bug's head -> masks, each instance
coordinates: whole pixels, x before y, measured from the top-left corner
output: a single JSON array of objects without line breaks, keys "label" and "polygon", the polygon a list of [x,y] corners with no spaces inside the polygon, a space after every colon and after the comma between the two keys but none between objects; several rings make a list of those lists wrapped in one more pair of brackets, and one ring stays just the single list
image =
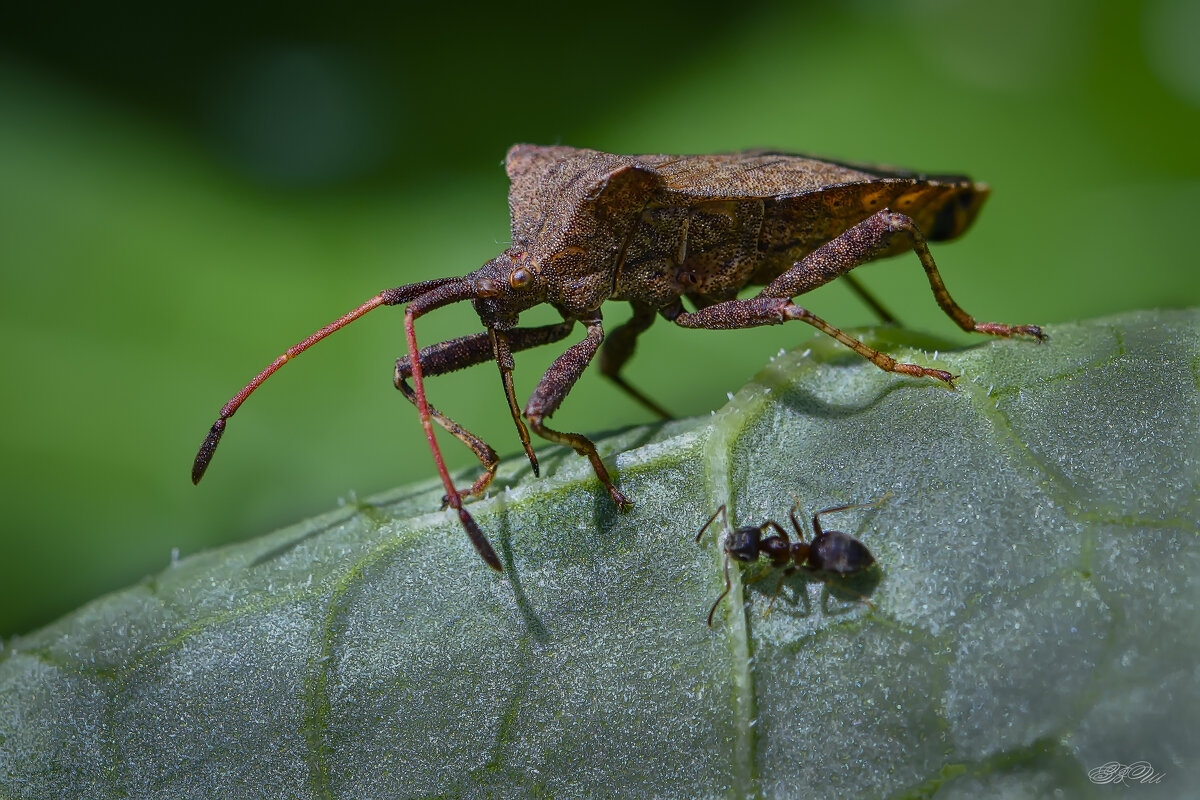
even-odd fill
[{"label": "bug's head", "polygon": [[486,327],[504,330],[516,327],[518,316],[523,311],[545,301],[546,291],[537,269],[525,251],[512,248],[496,257],[466,277],[473,285],[475,292],[471,302]]}]

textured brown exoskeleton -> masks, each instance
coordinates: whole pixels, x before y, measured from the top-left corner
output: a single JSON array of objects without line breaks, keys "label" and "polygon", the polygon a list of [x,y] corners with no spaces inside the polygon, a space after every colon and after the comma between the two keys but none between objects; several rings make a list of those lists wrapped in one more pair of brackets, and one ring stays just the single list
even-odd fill
[{"label": "textured brown exoskeleton", "polygon": [[[192,470],[193,483],[203,476],[230,416],[267,377],[308,347],[376,307],[404,303],[408,355],[396,361],[394,385],[416,406],[451,506],[485,563],[499,571],[501,563],[461,499],[482,494],[494,476],[500,459],[490,446],[428,404],[422,379],[493,359],[498,364],[511,414],[535,474],[539,471],[522,415],[537,434],[586,456],[615,502],[624,508],[630,501],[615,487],[592,442],[583,435],[552,430],[546,423],[599,350],[601,371],[652,412],[669,415],[621,378],[620,369],[633,353],[636,339],[659,316],[686,328],[728,330],[801,320],[830,335],[885,370],[952,383],[955,377],[944,371],[894,361],[793,303],[791,299],[843,275],[865,262],[911,249],[917,253],[939,305],[962,329],[1000,336],[1025,335],[1042,339],[1039,326],[978,323],[951,299],[925,242],[955,238],[969,226],[987,196],[988,187],[961,176],[928,175],[768,152],[691,156],[621,156],[583,149],[516,145],[507,154],[512,243],[503,253],[465,277],[436,279],[387,290],[287,350],[227,403],[201,446]],[[521,413],[514,396],[512,353],[564,339],[579,321],[587,333],[552,363]],[[418,350],[413,322],[428,311],[465,300],[471,301],[486,330]],[[452,483],[433,435],[435,421],[475,452],[485,470],[468,490],[458,491]],[[612,331],[602,351],[601,305],[611,299],[631,304],[633,317]],[[542,302],[554,306],[564,319],[560,324],[519,328],[519,313]],[[737,299],[739,289],[764,283],[766,288],[751,298]],[[698,310],[685,311],[683,296]]]},{"label": "textured brown exoskeleton", "polygon": [[[768,520],[760,525],[743,526],[727,534],[723,547],[725,553],[724,566],[725,588],[711,606],[707,620],[710,627],[717,607],[731,590],[729,571],[729,558],[747,563],[757,561],[762,555],[776,568],[785,567],[771,599],[772,605],[785,578],[799,570],[824,581],[830,577],[855,575],[868,569],[875,563],[874,557],[859,540],[841,531],[824,531],[820,523],[822,515],[860,508],[873,507],[884,501],[886,497],[871,503],[842,505],[815,512],[812,518],[814,537],[806,543],[804,530],[796,515],[797,505],[791,508],[788,515],[798,540],[792,542],[785,530],[776,521]],[[728,531],[726,507],[723,503],[701,528],[694,539],[698,541],[719,515],[723,518],[724,527]],[[776,533],[763,536],[770,529]]]}]

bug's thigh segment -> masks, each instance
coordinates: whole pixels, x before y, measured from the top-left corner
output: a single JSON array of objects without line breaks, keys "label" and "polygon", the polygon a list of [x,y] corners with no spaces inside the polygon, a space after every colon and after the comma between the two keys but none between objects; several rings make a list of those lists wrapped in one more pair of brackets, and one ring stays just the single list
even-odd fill
[{"label": "bug's thigh segment", "polygon": [[524,414],[532,429],[540,436],[552,442],[570,447],[589,460],[598,478],[604,485],[618,506],[625,507],[633,505],[614,485],[591,440],[580,434],[557,431],[546,426],[544,420],[555,412],[595,355],[604,339],[604,334],[600,319],[587,321],[587,335],[584,340],[575,344],[557,358],[547,370],[525,407]]},{"label": "bug's thigh segment", "polygon": [[1033,325],[1011,325],[1000,323],[978,322],[955,302],[946,288],[927,245],[925,237],[911,218],[903,214],[884,209],[850,228],[808,255],[765,287],[759,295],[778,298],[799,296],[843,275],[858,266],[886,255],[901,241],[914,250],[920,260],[936,300],[945,313],[963,330],[1005,337],[1025,335],[1040,339],[1044,338],[1040,327]]},{"label": "bug's thigh segment", "polygon": [[884,353],[871,348],[786,298],[758,296],[752,298],[722,302],[696,312],[679,314],[673,321],[682,327],[715,330],[738,329],[778,324],[791,320],[800,320],[828,334],[884,370],[919,377],[932,377],[953,385],[954,376],[947,372],[899,362]]}]

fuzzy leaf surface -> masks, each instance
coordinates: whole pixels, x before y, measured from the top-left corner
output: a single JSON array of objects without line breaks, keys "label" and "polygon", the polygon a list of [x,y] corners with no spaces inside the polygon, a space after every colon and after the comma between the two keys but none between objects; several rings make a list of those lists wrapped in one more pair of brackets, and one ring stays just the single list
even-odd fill
[{"label": "fuzzy leaf surface", "polygon": [[[540,481],[516,457],[506,460],[490,498],[469,505],[506,564],[503,576],[483,567],[431,482],[372,499],[242,544],[186,558],[128,590],[110,595],[0,650],[0,798],[727,797],[950,797],[1101,796],[1086,773],[1108,762],[1147,761],[1163,778],[1129,792],[1185,797],[1200,779],[1200,627],[1195,622],[1200,590],[1200,312],[1143,312],[1049,328],[1049,342],[992,341],[967,350],[937,353],[906,347],[901,333],[874,340],[897,358],[961,374],[957,389],[887,374],[823,339],[779,357],[713,416],[633,429],[597,439],[636,508],[619,514],[583,459],[564,449],[545,449]],[[762,567],[731,568],[733,590],[708,628],[705,614],[723,587],[721,548],[711,533],[697,546],[696,530],[724,502],[733,525],[782,521],[796,498],[806,510],[884,497],[880,506],[830,515],[824,525],[851,533],[870,547],[880,567],[869,579],[828,585],[800,574],[788,578],[768,615],[777,578]]]}]

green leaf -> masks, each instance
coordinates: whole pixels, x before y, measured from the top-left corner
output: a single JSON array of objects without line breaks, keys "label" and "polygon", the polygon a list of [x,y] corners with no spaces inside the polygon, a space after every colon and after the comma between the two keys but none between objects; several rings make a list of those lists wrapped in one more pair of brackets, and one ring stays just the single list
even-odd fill
[{"label": "green leaf", "polygon": [[[503,576],[484,568],[451,515],[436,511],[441,488],[430,483],[357,504],[252,541],[181,560],[133,588],[105,597],[0,651],[0,797],[658,797],[1027,796],[1099,793],[1086,774],[1107,762],[1146,761],[1163,776],[1154,797],[1185,796],[1197,780],[1200,638],[1197,623],[1200,499],[1200,312],[1146,312],[1049,328],[1049,342],[993,341],[968,350],[934,353],[902,347],[895,332],[878,342],[899,358],[959,373],[958,389],[883,373],[829,341],[779,357],[714,416],[619,432],[598,442],[636,508],[618,514],[583,459],[557,448],[544,451],[542,480],[512,457],[490,497],[470,506],[506,562]],[[803,575],[790,576],[768,615],[776,580],[761,567],[732,568],[733,590],[708,628],[704,618],[724,584],[716,537],[692,538],[717,505],[728,503],[732,525],[784,519],[795,497],[806,510],[887,496],[878,507],[841,512],[824,520],[866,542],[881,567],[873,580],[828,586]]]}]

